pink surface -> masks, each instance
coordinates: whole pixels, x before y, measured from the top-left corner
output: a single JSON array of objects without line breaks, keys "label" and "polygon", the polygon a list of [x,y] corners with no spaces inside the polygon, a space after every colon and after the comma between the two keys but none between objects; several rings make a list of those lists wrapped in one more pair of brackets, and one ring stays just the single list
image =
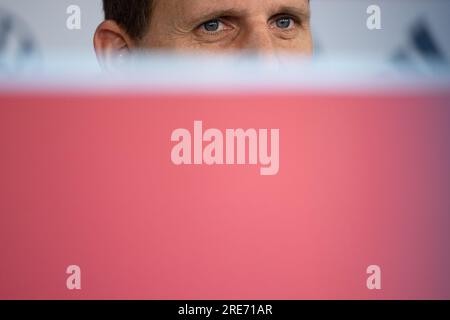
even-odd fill
[{"label": "pink surface", "polygon": [[[0,98],[0,298],[63,299],[295,299],[450,298],[450,234],[450,95],[396,96],[373,96],[255,95],[228,97],[224,96],[86,96],[14,95],[2,94]],[[171,132],[179,127],[193,130],[193,120],[202,120],[205,128],[280,129],[280,167],[277,175],[261,176],[256,165],[175,166],[171,161]],[[71,264],[80,265],[82,272],[82,290],[69,291],[66,287],[66,267]],[[368,290],[366,268],[374,263],[382,269],[382,290]]]}]

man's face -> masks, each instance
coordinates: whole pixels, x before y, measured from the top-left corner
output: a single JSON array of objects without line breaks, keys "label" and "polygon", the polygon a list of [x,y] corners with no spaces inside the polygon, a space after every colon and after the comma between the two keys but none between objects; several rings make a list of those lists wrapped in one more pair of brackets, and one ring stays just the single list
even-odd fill
[{"label": "man's face", "polygon": [[285,51],[307,55],[312,55],[312,40],[310,26],[310,15],[309,0],[168,0],[155,0],[149,29],[140,46],[148,48],[179,50],[205,50],[222,53],[231,50],[245,50],[262,52],[270,54]]}]

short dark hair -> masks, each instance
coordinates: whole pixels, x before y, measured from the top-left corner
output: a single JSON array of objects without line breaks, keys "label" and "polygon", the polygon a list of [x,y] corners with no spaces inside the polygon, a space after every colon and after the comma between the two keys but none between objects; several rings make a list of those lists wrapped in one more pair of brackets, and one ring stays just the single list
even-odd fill
[{"label": "short dark hair", "polygon": [[126,31],[129,36],[134,39],[141,39],[145,34],[149,26],[152,8],[153,4],[153,0],[103,0],[103,5],[105,16],[105,20],[113,20]]}]

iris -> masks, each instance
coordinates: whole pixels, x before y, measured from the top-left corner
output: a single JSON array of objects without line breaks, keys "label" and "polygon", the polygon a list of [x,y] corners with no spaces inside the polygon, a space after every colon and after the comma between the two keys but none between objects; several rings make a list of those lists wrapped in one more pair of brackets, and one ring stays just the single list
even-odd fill
[{"label": "iris", "polygon": [[209,32],[215,32],[219,30],[220,24],[219,20],[212,20],[203,24],[204,29]]},{"label": "iris", "polygon": [[276,26],[281,29],[286,29],[290,27],[291,25],[292,19],[290,18],[281,18],[277,20],[276,21]]}]

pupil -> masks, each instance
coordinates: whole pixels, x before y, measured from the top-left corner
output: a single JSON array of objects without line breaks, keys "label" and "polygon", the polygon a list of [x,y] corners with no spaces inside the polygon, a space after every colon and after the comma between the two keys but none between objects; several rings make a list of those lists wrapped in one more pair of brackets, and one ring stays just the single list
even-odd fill
[{"label": "pupil", "polygon": [[290,22],[291,22],[289,18],[284,18],[277,20],[277,24],[276,22],[278,28],[280,28],[284,29],[289,27],[290,26]]},{"label": "pupil", "polygon": [[219,28],[219,21],[217,20],[213,20],[208,22],[204,24],[204,26],[207,31],[212,32],[217,31]]}]

